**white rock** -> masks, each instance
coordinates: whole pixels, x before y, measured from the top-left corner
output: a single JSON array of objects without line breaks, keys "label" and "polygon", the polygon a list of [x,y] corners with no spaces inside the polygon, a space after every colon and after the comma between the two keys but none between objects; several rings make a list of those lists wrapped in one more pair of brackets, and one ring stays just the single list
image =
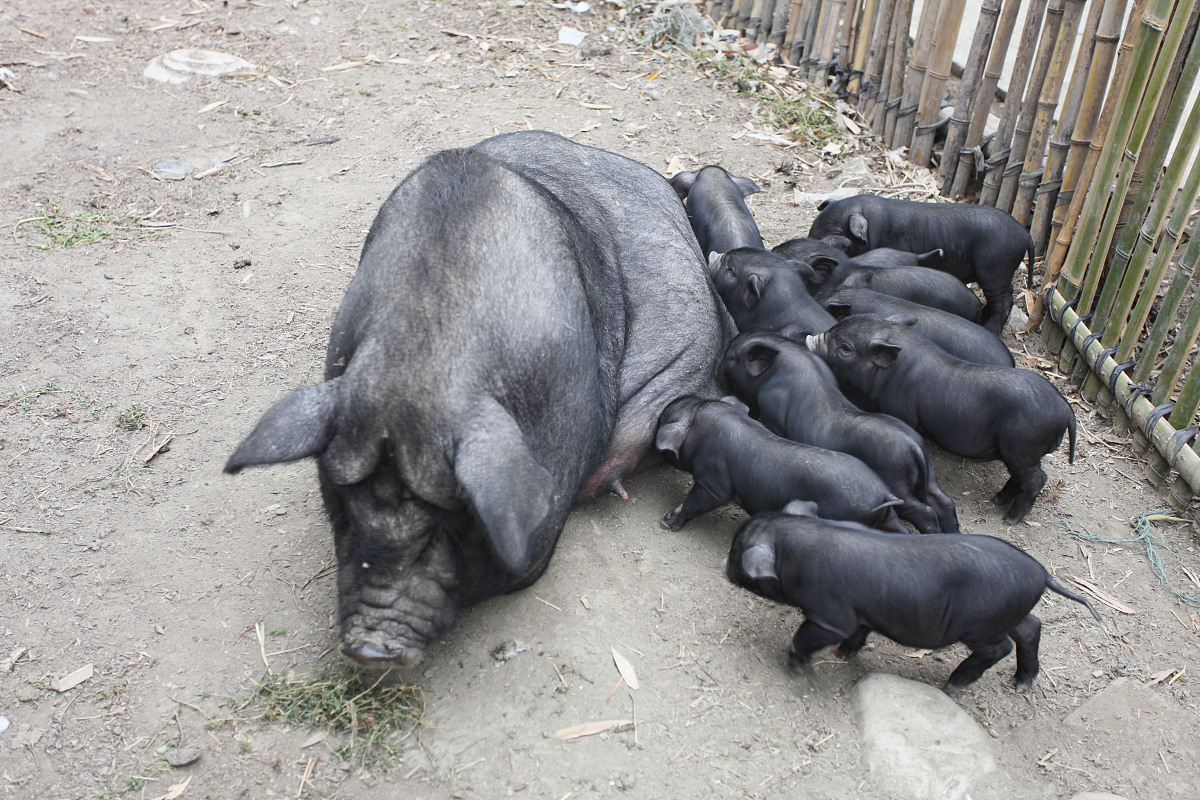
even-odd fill
[{"label": "white rock", "polygon": [[872,673],[858,683],[852,692],[853,710],[863,739],[862,756],[864,765],[877,785],[891,796],[905,800],[965,800],[972,792],[973,784],[988,785],[980,778],[996,770],[992,741],[985,731],[956,703],[937,688],[891,675]]}]

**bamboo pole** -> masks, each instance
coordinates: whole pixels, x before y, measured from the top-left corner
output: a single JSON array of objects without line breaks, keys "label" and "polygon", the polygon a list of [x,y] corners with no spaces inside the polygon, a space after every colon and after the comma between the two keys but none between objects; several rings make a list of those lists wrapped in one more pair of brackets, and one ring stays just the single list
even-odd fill
[{"label": "bamboo pole", "polygon": [[983,189],[978,202],[982,205],[994,206],[999,192],[1001,172],[1007,163],[1014,131],[1021,106],[1021,102],[1034,60],[1033,55],[1047,2],[1043,0],[1031,0],[1019,43],[1015,63],[1001,117],[1000,126],[994,142],[1000,148],[987,163]]},{"label": "bamboo pole", "polygon": [[891,62],[891,75],[885,112],[884,128],[882,141],[889,146],[894,138],[899,111],[903,100],[903,87],[910,51],[910,39],[908,32],[911,23],[914,4],[914,0],[900,0],[899,13],[903,14],[900,20],[901,25],[895,29],[895,48]]},{"label": "bamboo pole", "polygon": [[[974,151],[979,147],[992,105],[991,99],[995,93],[1014,29],[1021,0],[1005,0],[996,24],[996,30],[979,92],[969,100],[974,101],[969,125],[965,138],[958,151],[957,164],[952,167],[953,175],[948,185],[944,177],[941,194],[954,198],[966,194],[968,184],[975,171]],[[947,149],[943,158],[943,166],[953,162],[953,152]],[[986,102],[977,102],[976,98],[987,98]],[[950,175],[950,168],[945,172]]]},{"label": "bamboo pole", "polygon": [[[1151,121],[1147,136],[1148,141],[1158,140],[1170,109],[1170,101],[1181,78],[1196,30],[1197,14],[1200,6],[1193,5],[1188,13],[1181,11],[1185,4],[1180,4],[1168,24],[1168,33],[1182,29],[1181,44],[1177,49],[1163,88],[1160,102]],[[1135,197],[1139,194],[1144,177],[1149,172],[1152,184],[1158,178],[1158,166],[1147,163],[1148,154],[1142,152],[1135,166],[1115,230],[1115,237],[1120,238],[1134,210]],[[1129,227],[1134,229],[1138,226],[1135,220]]]},{"label": "bamboo pole", "polygon": [[[1116,55],[1115,62],[1101,112],[1091,138],[1079,149],[1073,141],[1066,170],[1069,175],[1075,169],[1075,179],[1068,207],[1064,210],[1060,204],[1052,225],[1057,227],[1052,236],[1054,244],[1047,258],[1045,269],[1046,280],[1063,287],[1062,269],[1070,252],[1070,246],[1086,201],[1096,199],[1088,192],[1112,125],[1124,96],[1123,88],[1134,56],[1136,40],[1142,17],[1151,4],[1162,0],[1137,0],[1138,6],[1128,19]],[[1065,342],[1058,329],[1051,327],[1043,330],[1043,344],[1050,353],[1059,353]],[[1074,293],[1064,287],[1059,289],[1076,297]],[[1068,341],[1065,345],[1070,353],[1071,347]]]},{"label": "bamboo pole", "polygon": [[741,0],[738,10],[736,28],[745,32],[747,31],[754,4],[757,0]]},{"label": "bamboo pole", "polygon": [[887,42],[896,6],[896,0],[878,0],[869,48],[869,55],[861,89],[862,95],[859,102],[859,110],[865,120],[871,123],[874,121],[876,101],[881,92],[887,51]]},{"label": "bamboo pole", "polygon": [[947,194],[949,187],[948,183],[958,162],[959,152],[967,135],[972,103],[979,97],[978,105],[986,111],[991,105],[990,95],[979,94],[978,88],[995,32],[1000,10],[1000,0],[981,0],[978,20],[973,37],[971,47],[957,91],[953,99],[953,108],[939,164],[939,181],[943,187],[942,194]]},{"label": "bamboo pole", "polygon": [[858,93],[863,83],[863,76],[867,69],[868,50],[873,43],[878,22],[876,18],[877,0],[863,0],[860,19],[855,31],[855,39],[847,82],[847,90],[851,93]]},{"label": "bamboo pole", "polygon": [[[1070,335],[1072,345],[1079,348],[1088,364],[1106,382],[1112,380],[1117,397],[1137,425],[1145,430],[1154,407],[1151,402],[1133,389],[1134,383],[1123,373],[1113,375],[1117,362],[1109,355],[1100,356],[1103,351],[1099,341],[1090,340],[1091,332],[1074,311],[1065,304],[1069,301],[1056,291],[1051,290],[1048,305],[1053,316],[1061,318],[1056,327]],[[1153,446],[1166,457],[1193,491],[1200,491],[1200,458],[1190,447],[1184,446],[1177,449],[1171,446],[1171,438],[1177,431],[1166,419],[1158,418],[1149,428],[1149,439]],[[1200,370],[1193,370],[1191,377],[1200,378]]]},{"label": "bamboo pole", "polygon": [[938,116],[945,86],[950,76],[954,50],[965,7],[965,0],[943,0],[938,18],[928,72],[920,97],[917,123],[910,144],[909,160],[918,166],[928,166],[932,151],[934,129]]},{"label": "bamboo pole", "polygon": [[806,42],[803,63],[807,77],[813,81],[816,77],[816,70],[820,60],[820,36],[823,32],[826,19],[830,13],[831,3],[827,0],[808,0],[807,4],[810,10],[806,32]]},{"label": "bamboo pole", "polygon": [[890,147],[895,148],[911,143],[920,98],[922,94],[932,48],[935,31],[935,22],[938,18],[943,0],[925,0],[918,26],[916,40],[911,51],[907,69],[903,71],[903,87],[901,104],[896,113],[896,124]]},{"label": "bamboo pole", "polygon": [[848,0],[843,9],[837,40],[838,45],[833,55],[837,68],[841,75],[843,89],[845,89],[850,76],[852,53],[855,47],[855,37],[861,25],[857,18],[861,15],[863,0]]},{"label": "bamboo pole", "polygon": [[[1036,258],[1044,256],[1049,239],[1052,214],[1059,195],[1072,133],[1083,110],[1083,101],[1087,92],[1100,22],[1104,11],[1114,0],[1093,0],[1080,40],[1080,47],[1055,137],[1050,143],[1042,180],[1036,192],[1034,216],[1031,226],[1031,235],[1034,241]],[[1089,111],[1094,118],[1097,108]]]},{"label": "bamboo pole", "polygon": [[[1026,85],[1009,147],[1007,162],[1004,169],[999,173],[1000,182],[993,205],[1005,211],[1009,211],[1016,193],[1016,185],[1025,162],[1033,126],[1054,57],[1064,16],[1065,0],[1050,0],[1044,19],[1033,65]],[[1055,93],[1054,98],[1056,105],[1057,97]]]},{"label": "bamboo pole", "polygon": [[[1155,191],[1156,181],[1144,182],[1134,202],[1134,218],[1142,221],[1140,228],[1130,225],[1114,247],[1106,281],[1096,305],[1094,326],[1106,330],[1106,346],[1112,346],[1120,335],[1135,287],[1126,284],[1140,278],[1140,271],[1131,265],[1145,265],[1150,258],[1170,209],[1176,198],[1200,136],[1200,102],[1193,105],[1165,172],[1162,167],[1200,69],[1200,48],[1192,45],[1164,118],[1164,130],[1149,155],[1140,160],[1156,175],[1162,173],[1161,186]],[[1098,383],[1090,382],[1084,385],[1084,395],[1093,400],[1101,389]],[[1190,189],[1185,187],[1179,202],[1185,202]],[[1107,406],[1107,399],[1102,397],[1101,403]],[[1117,301],[1118,296],[1125,297],[1126,301]]]},{"label": "bamboo pole", "polygon": [[756,40],[761,28],[763,7],[765,0],[753,0],[749,5],[750,10],[746,20],[744,35],[751,40]]},{"label": "bamboo pole", "polygon": [[[1080,274],[1083,278],[1079,293],[1079,308],[1090,308],[1095,297],[1114,231],[1137,158],[1147,135],[1186,26],[1166,27],[1167,14],[1158,17],[1145,20],[1146,46],[1140,60],[1150,65],[1150,75],[1141,87],[1134,87],[1141,97],[1131,98],[1136,114],[1126,136],[1117,128],[1118,137],[1105,142],[1110,163],[1116,159],[1115,183],[1111,177],[1100,184],[1093,178],[1092,189],[1112,187],[1106,214],[1097,233],[1086,232],[1084,238],[1089,248],[1088,252],[1080,251],[1079,263],[1090,262]],[[1188,16],[1196,0],[1180,0],[1176,10],[1185,9],[1184,14]],[[1170,0],[1155,0],[1169,11]],[[1120,281],[1122,276],[1110,273],[1110,280]],[[1130,300],[1136,289],[1136,285],[1128,290]],[[1076,241],[1081,237],[1077,231]]]},{"label": "bamboo pole", "polygon": [[[1040,94],[1035,103],[1032,126],[1024,136],[1024,153],[1019,154],[1014,146],[1013,159],[1023,158],[1024,164],[1019,175],[1014,177],[1010,184],[1001,184],[1001,207],[1011,207],[1013,216],[1025,226],[1029,226],[1035,192],[1040,182],[1047,146],[1064,83],[1063,79],[1067,61],[1074,47],[1085,0],[1066,0],[1061,26],[1053,47],[1053,52]],[[1022,129],[1022,124],[1018,122],[1018,134]],[[1013,199],[1010,203],[1006,198],[1011,194]]]},{"label": "bamboo pole", "polygon": [[777,0],[773,13],[770,35],[768,41],[775,44],[779,49],[780,57],[783,59],[785,38],[789,36],[791,31],[789,24],[789,11],[794,4],[790,0]]},{"label": "bamboo pole", "polygon": [[791,0],[788,20],[783,49],[786,54],[785,61],[792,66],[797,64],[802,44],[798,40],[798,35],[805,0]]}]

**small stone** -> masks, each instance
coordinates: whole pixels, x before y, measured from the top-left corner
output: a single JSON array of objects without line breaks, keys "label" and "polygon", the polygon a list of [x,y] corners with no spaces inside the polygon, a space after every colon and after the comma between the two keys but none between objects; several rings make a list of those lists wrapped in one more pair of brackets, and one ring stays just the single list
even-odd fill
[{"label": "small stone", "polygon": [[250,258],[240,258],[235,260],[233,265],[235,270],[238,269],[242,269],[246,267],[251,266],[252,262]]},{"label": "small stone", "polygon": [[152,171],[155,176],[163,180],[177,181],[182,180],[194,170],[194,166],[189,162],[177,160],[163,160],[153,164]]},{"label": "small stone", "polygon": [[1092,677],[1097,678],[1101,678],[1104,674],[1103,670],[1099,670],[1092,671]]},{"label": "small stone", "polygon": [[198,747],[187,747],[168,751],[164,758],[171,767],[182,767],[193,763],[201,757],[203,751]]}]

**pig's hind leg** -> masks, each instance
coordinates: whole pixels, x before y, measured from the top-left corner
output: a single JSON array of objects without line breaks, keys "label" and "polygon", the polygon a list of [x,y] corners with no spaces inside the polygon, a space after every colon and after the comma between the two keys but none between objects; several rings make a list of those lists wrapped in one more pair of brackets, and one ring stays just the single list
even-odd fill
[{"label": "pig's hind leg", "polygon": [[1039,649],[1041,624],[1039,618],[1031,613],[1026,615],[1008,635],[1016,643],[1016,653],[1017,667],[1013,682],[1014,691],[1022,694],[1030,688],[1039,671],[1038,653]]},{"label": "pig's hind leg", "polygon": [[1036,462],[1033,466],[1021,468],[1007,465],[1012,476],[994,499],[996,503],[1002,505],[1010,500],[1012,504],[1004,518],[1004,523],[1013,524],[1021,522],[1032,508],[1037,496],[1048,480],[1045,473]]},{"label": "pig's hind leg", "polygon": [[952,672],[943,689],[947,694],[964,688],[978,679],[983,673],[1001,660],[1013,650],[1013,644],[1005,634],[999,639],[982,640],[964,638],[960,641],[971,649],[971,654]]},{"label": "pig's hind leg", "polygon": [[864,647],[868,636],[871,631],[870,626],[862,625],[849,637],[842,641],[835,653],[838,657],[844,660],[854,656]]}]

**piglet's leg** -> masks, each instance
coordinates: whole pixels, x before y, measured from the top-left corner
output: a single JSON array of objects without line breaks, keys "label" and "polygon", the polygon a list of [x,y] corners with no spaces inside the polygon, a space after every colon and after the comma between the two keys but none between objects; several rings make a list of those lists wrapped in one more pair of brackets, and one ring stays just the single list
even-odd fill
[{"label": "piglet's leg", "polygon": [[1047,476],[1039,466],[1035,465],[1028,468],[1017,470],[1010,468],[1013,473],[1013,479],[1019,482],[1020,488],[1016,494],[1011,507],[1004,518],[1004,523],[1013,524],[1021,522],[1032,508],[1038,494],[1047,482]]},{"label": "piglet's leg", "polygon": [[697,481],[682,503],[664,516],[660,522],[661,526],[668,530],[678,530],[689,520],[715,509],[729,502],[732,498],[732,493],[725,493],[703,484]]},{"label": "piglet's leg", "polygon": [[794,636],[789,652],[789,662],[793,672],[798,672],[808,669],[812,653],[823,648],[837,643],[843,639],[842,635],[835,633],[811,621],[805,621],[799,628]]},{"label": "piglet's leg", "polygon": [[1029,614],[1008,634],[1016,644],[1017,667],[1013,684],[1016,692],[1023,693],[1030,688],[1039,671],[1038,653],[1039,649],[1041,622],[1034,614]]},{"label": "piglet's leg", "polygon": [[983,673],[1010,653],[1013,648],[1012,642],[1006,636],[998,640],[983,641],[965,639],[960,640],[973,651],[971,655],[960,664],[950,676],[943,689],[947,693],[959,690],[976,681]]},{"label": "piglet's leg", "polygon": [[837,649],[836,654],[839,658],[846,659],[855,655],[864,647],[868,636],[871,630],[868,626],[862,625],[851,636],[843,641]]}]

